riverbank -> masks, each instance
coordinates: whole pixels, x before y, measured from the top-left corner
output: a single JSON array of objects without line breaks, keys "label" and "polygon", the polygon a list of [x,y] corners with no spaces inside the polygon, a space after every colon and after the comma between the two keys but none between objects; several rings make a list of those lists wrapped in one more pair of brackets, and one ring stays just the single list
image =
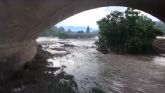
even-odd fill
[{"label": "riverbank", "polygon": [[70,75],[69,75],[63,71],[63,68],[57,67],[51,67],[52,63],[47,61],[47,59],[52,57],[52,54],[41,49],[43,47],[39,46],[38,49],[37,55],[36,56],[32,61],[25,64],[23,68],[14,73],[12,77],[6,80],[0,82],[0,93],[78,93],[77,85],[74,79],[74,76]]}]

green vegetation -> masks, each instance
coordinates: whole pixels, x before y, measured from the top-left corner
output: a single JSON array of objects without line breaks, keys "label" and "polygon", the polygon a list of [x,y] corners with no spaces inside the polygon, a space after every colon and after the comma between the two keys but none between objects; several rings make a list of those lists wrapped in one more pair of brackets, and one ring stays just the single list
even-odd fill
[{"label": "green vegetation", "polygon": [[160,21],[156,21],[155,28],[160,29],[164,34],[165,32],[165,24],[164,23]]},{"label": "green vegetation", "polygon": [[86,33],[90,33],[90,27],[88,26],[86,30]]},{"label": "green vegetation", "polygon": [[97,31],[90,32],[90,28],[89,25],[86,29],[86,32],[82,31],[72,31],[70,28],[68,31],[64,31],[66,30],[62,27],[56,28],[58,27],[53,26],[53,27],[48,30],[48,31],[41,34],[41,36],[48,37],[58,37],[63,39],[72,38],[90,38],[95,37],[99,34],[98,33]]},{"label": "green vegetation", "polygon": [[127,53],[132,53],[137,54],[142,53],[142,54],[146,53],[150,53],[154,51],[153,50],[152,44],[157,35],[162,35],[162,32],[158,29],[153,26],[155,26],[155,22],[154,22],[146,16],[143,15],[139,12],[131,8],[128,8],[125,12],[114,11],[108,15],[104,18],[97,22],[99,26],[100,31],[99,34],[99,39],[96,43],[97,46],[99,51],[101,51],[104,53],[106,53],[110,51],[120,54]]}]

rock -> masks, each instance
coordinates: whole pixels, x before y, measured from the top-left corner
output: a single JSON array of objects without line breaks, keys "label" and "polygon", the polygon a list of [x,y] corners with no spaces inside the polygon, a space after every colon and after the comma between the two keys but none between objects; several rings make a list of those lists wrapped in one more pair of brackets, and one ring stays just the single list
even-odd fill
[{"label": "rock", "polygon": [[37,51],[36,58],[38,59],[42,59],[40,58],[45,59],[52,57],[53,55],[49,52],[42,49],[42,45],[41,47],[37,47]]},{"label": "rock", "polygon": [[67,55],[71,53],[67,51],[63,51],[65,52],[58,52],[53,55],[56,57],[62,57]]},{"label": "rock", "polygon": [[51,48],[52,50],[61,51],[67,51],[63,48]]},{"label": "rock", "polygon": [[68,43],[70,42],[68,42],[60,41],[56,43],[64,44]]},{"label": "rock", "polygon": [[[76,83],[74,79],[74,76],[66,74],[62,69],[67,68],[64,66],[61,67],[63,68],[57,67],[55,67],[51,66],[52,62],[48,62],[47,59],[48,58],[49,58],[50,53],[44,50],[43,51],[40,45],[39,45],[37,54],[34,59],[26,63],[25,64],[22,68],[15,72],[13,74],[11,77],[2,81],[0,81],[0,93],[48,93],[48,91],[51,91],[51,93],[78,93],[78,88]],[[8,75],[10,71],[14,71],[12,69],[10,70],[6,70],[8,71],[3,74],[7,75],[6,74]],[[16,57],[10,57],[11,61]],[[0,78],[4,78],[0,75]],[[48,89],[48,86],[52,86],[50,87]],[[5,66],[2,67],[6,68]],[[58,74],[53,74],[56,73]],[[2,66],[1,64],[0,66]]]},{"label": "rock", "polygon": [[71,44],[64,44],[63,48],[64,47],[75,47],[75,45]]},{"label": "rock", "polygon": [[96,48],[96,46],[92,46],[91,48]]}]

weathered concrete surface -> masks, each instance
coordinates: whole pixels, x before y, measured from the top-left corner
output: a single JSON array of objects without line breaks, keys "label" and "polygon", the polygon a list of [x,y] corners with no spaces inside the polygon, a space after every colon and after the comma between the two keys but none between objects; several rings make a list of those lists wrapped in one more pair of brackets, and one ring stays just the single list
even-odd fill
[{"label": "weathered concrete surface", "polygon": [[[90,9],[99,7],[108,6],[124,6],[136,8],[142,10],[151,14],[159,18],[164,21],[165,21],[165,11],[164,13],[165,5],[165,1],[163,0],[0,0],[0,57],[3,61],[9,59],[7,58],[16,57],[14,58],[16,59],[12,61],[16,61],[20,64],[21,62],[21,64],[30,60],[33,58],[36,52],[35,42],[34,42],[36,38],[40,35],[40,33],[44,31],[55,24],[63,20],[68,17],[80,12]],[[92,16],[96,16],[98,15],[94,15]]]}]

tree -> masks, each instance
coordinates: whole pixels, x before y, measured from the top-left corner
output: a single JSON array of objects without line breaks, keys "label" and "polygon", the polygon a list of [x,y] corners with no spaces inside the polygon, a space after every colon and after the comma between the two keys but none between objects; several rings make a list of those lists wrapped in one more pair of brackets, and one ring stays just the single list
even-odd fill
[{"label": "tree", "polygon": [[67,33],[72,33],[71,29],[68,29]]},{"label": "tree", "polygon": [[84,34],[84,31],[80,31],[76,32],[77,31],[73,31],[70,29],[69,28],[66,32],[65,29],[62,27],[58,28],[55,26],[53,26],[53,27],[49,29],[45,32],[41,34],[41,36],[48,37],[58,37],[63,39],[70,38],[91,38],[97,36],[97,33],[95,32],[93,32],[89,34]]},{"label": "tree", "polygon": [[60,32],[65,32],[65,31],[64,27],[59,27],[58,30]]},{"label": "tree", "polygon": [[90,28],[91,27],[87,26],[86,31],[86,33],[90,33]]},{"label": "tree", "polygon": [[97,43],[98,49],[99,50],[103,49],[102,48],[103,45],[105,49],[103,50],[110,50],[116,53],[147,53],[153,51],[152,43],[156,36],[159,31],[158,30],[154,28],[155,22],[154,22],[146,16],[143,15],[131,8],[128,8],[127,10],[123,12],[115,11],[112,12],[108,15],[99,21],[97,22],[99,26],[100,31],[99,34],[99,39]]},{"label": "tree", "polygon": [[41,34],[41,36],[47,36],[45,37],[52,36],[56,36],[58,32],[58,28],[55,26],[54,26],[49,29],[48,30],[48,31]]},{"label": "tree", "polygon": [[76,33],[84,33],[84,31],[79,31]]}]

